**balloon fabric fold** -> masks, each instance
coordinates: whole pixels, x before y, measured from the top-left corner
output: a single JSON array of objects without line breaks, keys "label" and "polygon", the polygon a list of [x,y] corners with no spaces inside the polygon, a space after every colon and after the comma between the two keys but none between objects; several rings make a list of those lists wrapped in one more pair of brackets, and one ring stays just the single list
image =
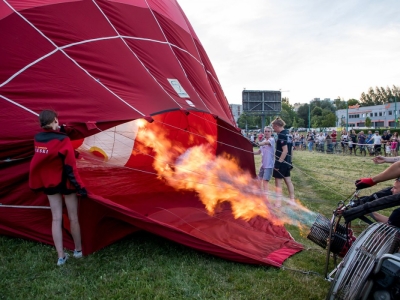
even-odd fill
[{"label": "balloon fabric fold", "polygon": [[[201,251],[239,262],[279,266],[290,256],[302,250],[302,246],[294,241],[284,227],[260,216],[245,220],[233,217],[231,204],[225,201],[223,192],[214,196],[221,200],[213,212],[207,210],[197,191],[191,188],[177,188],[169,182],[169,172],[178,170],[189,148],[200,147],[213,157],[225,156],[234,161],[242,171],[255,175],[252,145],[241,135],[236,125],[218,78],[202,45],[176,0],[118,0],[104,1],[42,0],[32,1],[0,0],[0,7],[0,128],[0,234],[53,244],[51,233],[51,214],[46,195],[31,191],[28,186],[29,166],[33,151],[33,136],[40,131],[37,114],[44,109],[53,109],[58,113],[60,123],[65,125],[74,147],[82,154],[78,160],[79,172],[89,192],[89,198],[78,200],[84,254],[88,255],[138,230],[145,230]],[[155,129],[154,148],[164,135],[162,147],[170,160],[165,163],[165,173],[153,147],[146,144],[142,134]],[[68,218],[65,211],[63,222],[65,247],[73,250],[73,242],[69,230]],[[205,170],[188,170],[199,174],[201,179],[209,171]]]}]

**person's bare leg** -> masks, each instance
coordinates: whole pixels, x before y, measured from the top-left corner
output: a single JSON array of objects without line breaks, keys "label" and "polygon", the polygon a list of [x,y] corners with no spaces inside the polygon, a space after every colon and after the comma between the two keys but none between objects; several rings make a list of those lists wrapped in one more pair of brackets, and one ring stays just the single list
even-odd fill
[{"label": "person's bare leg", "polygon": [[65,195],[65,202],[67,207],[69,220],[70,220],[70,224],[71,232],[75,245],[75,250],[80,251],[82,251],[80,226],[78,218],[78,201],[77,197],[75,193],[69,195]]},{"label": "person's bare leg", "polygon": [[268,186],[269,182],[265,180],[263,180],[263,189],[266,194],[268,191]]},{"label": "person's bare leg", "polygon": [[288,189],[290,201],[294,202],[295,201],[295,197],[294,188],[293,184],[291,180],[291,177],[285,177],[284,180],[286,185]]},{"label": "person's bare leg", "polygon": [[58,255],[59,258],[64,258],[65,256],[63,245],[62,222],[62,195],[60,194],[55,194],[53,195],[48,195],[48,197],[51,209],[52,217],[52,233],[53,239]]}]

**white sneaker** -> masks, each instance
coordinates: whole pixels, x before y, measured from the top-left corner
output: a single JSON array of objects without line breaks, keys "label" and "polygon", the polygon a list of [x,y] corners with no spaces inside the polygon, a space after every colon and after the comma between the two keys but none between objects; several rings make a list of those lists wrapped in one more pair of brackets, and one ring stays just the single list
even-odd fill
[{"label": "white sneaker", "polygon": [[66,262],[69,256],[66,252],[64,258],[58,258],[57,265],[58,266],[64,265]]},{"label": "white sneaker", "polygon": [[74,249],[73,257],[76,258],[82,258],[83,254],[82,256],[82,250],[79,251],[75,250]]}]

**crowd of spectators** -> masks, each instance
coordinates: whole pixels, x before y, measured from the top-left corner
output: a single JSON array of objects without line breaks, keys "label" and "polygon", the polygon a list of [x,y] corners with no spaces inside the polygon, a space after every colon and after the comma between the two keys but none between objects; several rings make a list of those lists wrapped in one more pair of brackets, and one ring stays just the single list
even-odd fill
[{"label": "crowd of spectators", "polygon": [[[300,133],[295,131],[288,133],[292,136],[293,142],[293,150],[307,150],[311,152],[317,152],[330,154],[339,153],[353,155],[366,155],[375,156],[379,155],[390,156],[398,156],[400,143],[397,131],[391,134],[390,130],[385,130],[381,136],[377,130],[373,133],[370,129],[365,134],[363,130],[357,133],[354,129],[348,132],[344,130],[338,134],[335,130],[317,133],[315,130],[311,130],[305,133]],[[255,147],[263,138],[263,133],[253,133],[247,136]],[[275,133],[272,137],[277,137]]]}]

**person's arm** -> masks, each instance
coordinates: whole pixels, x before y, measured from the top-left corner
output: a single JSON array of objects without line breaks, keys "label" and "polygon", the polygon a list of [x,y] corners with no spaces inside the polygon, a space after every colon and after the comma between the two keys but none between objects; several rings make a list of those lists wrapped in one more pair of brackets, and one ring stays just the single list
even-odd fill
[{"label": "person's arm", "polygon": [[376,184],[381,182],[400,177],[400,161],[397,161],[390,166],[385,170],[379,174],[373,177],[367,178],[362,178],[355,181],[355,185],[357,190],[358,190],[374,186]]},{"label": "person's arm", "polygon": [[83,185],[83,183],[80,177],[77,169],[75,156],[74,151],[69,138],[65,137],[61,142],[59,150],[59,156],[63,159],[64,165],[63,169],[66,176],[71,183],[76,189],[78,194],[84,197],[87,197],[87,192]]},{"label": "person's arm", "polygon": [[375,183],[383,182],[384,181],[397,178],[398,177],[400,177],[400,161],[398,161],[394,163],[385,170],[379,174],[373,177],[372,176],[372,181]]},{"label": "person's arm", "polygon": [[389,219],[389,217],[387,217],[378,213],[374,212],[373,212],[369,214],[371,215],[371,216],[375,221],[383,223],[387,223]]},{"label": "person's arm", "polygon": [[390,163],[394,163],[400,161],[400,156],[394,157],[388,157],[378,156],[374,158],[373,161],[375,164]]},{"label": "person's arm", "polygon": [[259,143],[260,146],[267,145],[271,145],[271,143],[267,140],[265,140]]},{"label": "person's arm", "polygon": [[257,155],[261,154],[261,150],[256,151],[252,152],[255,154],[253,155]]},{"label": "person's arm", "polygon": [[283,145],[285,146],[282,146],[282,152],[280,156],[278,161],[281,163],[284,161],[288,152],[288,148],[287,145]]}]

